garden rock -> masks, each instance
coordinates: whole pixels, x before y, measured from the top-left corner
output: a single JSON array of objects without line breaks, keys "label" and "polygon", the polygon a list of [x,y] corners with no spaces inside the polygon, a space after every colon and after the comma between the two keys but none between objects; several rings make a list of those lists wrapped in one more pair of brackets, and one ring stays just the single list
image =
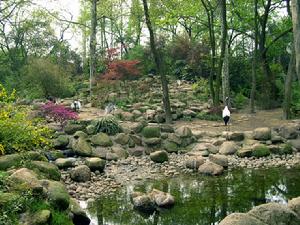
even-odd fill
[{"label": "garden rock", "polygon": [[149,138],[160,138],[161,136],[161,130],[159,126],[146,126],[148,127],[144,127],[142,131],[143,138],[144,137],[148,139]]},{"label": "garden rock", "polygon": [[164,149],[168,152],[170,153],[174,152],[178,152],[179,148],[178,150],[178,145],[176,143],[166,140],[162,142],[164,143],[162,144],[163,148]]},{"label": "garden rock", "polygon": [[0,157],[0,170],[6,170],[11,167],[17,166],[20,162],[21,160],[21,156],[18,154],[12,154],[10,155],[5,155]]},{"label": "garden rock", "polygon": [[70,171],[70,175],[71,179],[77,182],[85,182],[90,180],[91,178],[91,172],[89,167],[85,165],[81,165],[76,167]]},{"label": "garden rock", "polygon": [[287,139],[296,139],[298,137],[299,133],[298,126],[294,124],[288,124],[281,126],[279,129],[279,135],[284,138]]},{"label": "garden rock", "polygon": [[298,216],[300,219],[300,197],[296,197],[298,198],[294,198],[288,201],[288,207],[295,212]]},{"label": "garden rock", "polygon": [[136,135],[130,135],[130,140],[131,140],[136,144],[134,145],[142,146],[142,138],[140,136]]},{"label": "garden rock", "polygon": [[162,163],[166,161],[168,161],[168,154],[167,152],[163,150],[164,151],[156,151],[150,154],[150,156],[151,160],[158,163]]},{"label": "garden rock", "polygon": [[26,168],[21,168],[16,171],[11,175],[9,177],[11,187],[12,186],[16,189],[20,189],[18,188],[22,187],[22,189],[40,190],[41,186],[40,182],[37,177],[37,174],[33,171]]},{"label": "garden rock", "polygon": [[26,219],[30,222],[25,222],[24,225],[39,225],[50,224],[51,217],[52,215],[50,210],[40,210],[32,215],[28,215],[28,219]]},{"label": "garden rock", "polygon": [[264,204],[257,206],[248,212],[248,214],[260,219],[262,221],[268,224],[285,225],[299,225],[300,223],[300,218],[298,218],[296,213],[286,206],[278,203],[266,203],[268,204]]},{"label": "garden rock", "polygon": [[259,140],[261,141],[266,140],[264,141],[272,139],[271,138],[271,129],[267,127],[263,127],[261,128],[256,128],[254,131],[254,136],[253,136],[255,140]]},{"label": "garden rock", "polygon": [[71,198],[70,201],[70,210],[72,214],[72,220],[74,224],[75,225],[88,225],[90,224],[90,220],[85,211],[83,210],[75,199]]},{"label": "garden rock", "polygon": [[118,159],[126,158],[128,157],[128,153],[123,147],[119,146],[113,146],[111,149],[112,153],[116,154],[118,157]]},{"label": "garden rock", "polygon": [[270,225],[268,224],[263,222],[255,217],[250,215],[246,213],[232,213],[221,221],[219,225]]},{"label": "garden rock", "polygon": [[252,155],[252,148],[250,147],[244,147],[242,148],[237,151],[237,155],[242,158],[245,157],[251,157]]},{"label": "garden rock", "polygon": [[257,157],[257,158],[264,157],[270,155],[270,151],[268,147],[262,144],[257,144],[253,146],[252,152],[252,156]]},{"label": "garden rock", "polygon": [[171,194],[160,191],[156,189],[154,189],[149,193],[150,199],[159,207],[169,207],[175,204],[175,199]]},{"label": "garden rock", "polygon": [[71,135],[75,133],[77,131],[83,131],[85,128],[85,126],[81,124],[76,124],[68,123],[64,128],[64,132],[67,134]]},{"label": "garden rock", "polygon": [[119,157],[116,153],[110,152],[109,151],[106,155],[105,159],[109,161],[116,161],[120,158]]},{"label": "garden rock", "polygon": [[51,204],[61,210],[65,210],[69,207],[70,201],[70,197],[66,188],[63,184],[57,181],[42,180],[41,182],[42,186],[46,188],[47,192],[48,199]]},{"label": "garden rock", "polygon": [[58,158],[58,160],[57,158],[55,162],[54,162],[57,167],[61,169],[72,167],[73,167],[76,161],[76,158]]},{"label": "garden rock", "polygon": [[93,148],[92,151],[92,156],[95,157],[101,158],[104,159],[106,158],[106,154],[110,151],[109,150],[108,148],[99,147],[95,147],[97,148]]},{"label": "garden rock", "polygon": [[236,142],[229,141],[224,142],[221,146],[220,145],[219,153],[225,155],[230,155],[235,154],[238,149],[238,146],[234,143]]},{"label": "garden rock", "polygon": [[91,171],[95,171],[97,170],[101,172],[103,172],[106,164],[106,161],[102,159],[94,157],[95,158],[86,158],[85,162],[85,166],[86,164],[90,169]]},{"label": "garden rock", "polygon": [[182,112],[183,114],[183,116],[187,117],[191,117],[192,118],[196,117],[197,113],[192,110],[188,109],[187,109]]},{"label": "garden rock", "polygon": [[155,209],[156,208],[154,203],[150,197],[148,195],[144,194],[143,195],[139,195],[135,197],[132,198],[132,200],[134,208],[140,211],[145,212],[153,212]]},{"label": "garden rock", "polygon": [[209,156],[209,160],[214,163],[226,168],[228,167],[228,159],[227,157],[223,155],[217,154],[216,155],[210,154]]},{"label": "garden rock", "polygon": [[161,132],[170,133],[174,133],[174,129],[173,126],[172,126],[168,124],[162,124],[161,126],[160,124]]},{"label": "garden rock", "polygon": [[58,167],[55,165],[51,163],[42,161],[31,161],[29,165],[30,169],[32,169],[38,172],[43,174],[44,176],[45,177],[49,179],[59,181],[61,177],[61,174]]},{"label": "garden rock", "polygon": [[144,138],[144,143],[149,146],[160,145],[161,143],[161,138]]},{"label": "garden rock", "polygon": [[185,162],[186,169],[187,168],[195,170],[198,170],[199,166],[203,164],[204,164],[205,160],[202,156],[190,156],[190,158],[189,156]]},{"label": "garden rock", "polygon": [[87,142],[87,140],[82,137],[80,137],[75,143],[73,147],[74,152],[78,155],[81,156],[91,156],[92,154],[92,148],[89,142]]},{"label": "garden rock", "polygon": [[174,133],[169,133],[168,136],[168,141],[176,143],[177,145],[181,145],[182,144],[182,140],[179,136]]},{"label": "garden rock", "polygon": [[96,127],[93,125],[91,124],[87,126],[86,129],[87,134],[92,135],[96,133]]},{"label": "garden rock", "polygon": [[230,141],[243,141],[245,137],[245,136],[243,132],[239,132],[235,131],[236,132],[224,132],[223,131],[222,136],[225,138]]},{"label": "garden rock", "polygon": [[129,135],[124,133],[119,133],[115,138],[115,142],[121,145],[127,145],[129,141]]},{"label": "garden rock", "polygon": [[69,142],[69,136],[67,135],[61,135],[59,136],[54,140],[53,145],[55,148],[64,148],[68,146]]},{"label": "garden rock", "polygon": [[130,155],[138,157],[144,155],[145,151],[145,149],[143,147],[139,146],[137,147],[128,149],[129,156]]},{"label": "garden rock", "polygon": [[289,142],[292,146],[293,147],[296,149],[298,150],[296,151],[300,151],[300,139],[296,139],[292,140],[289,140]]},{"label": "garden rock", "polygon": [[190,128],[185,126],[182,126],[175,130],[175,133],[178,137],[183,138],[188,138],[193,136],[192,132]]},{"label": "garden rock", "polygon": [[81,131],[76,131],[74,135],[72,136],[76,139],[81,138],[87,139],[85,138],[88,138],[88,136],[85,132]]},{"label": "garden rock", "polygon": [[198,167],[198,172],[202,173],[200,174],[211,175],[221,175],[223,173],[224,169],[223,167],[219,165],[209,161],[208,161]]},{"label": "garden rock", "polygon": [[93,136],[92,135],[91,142],[95,145],[104,147],[108,147],[113,145],[112,141],[108,135],[104,133],[101,133],[97,134]]}]

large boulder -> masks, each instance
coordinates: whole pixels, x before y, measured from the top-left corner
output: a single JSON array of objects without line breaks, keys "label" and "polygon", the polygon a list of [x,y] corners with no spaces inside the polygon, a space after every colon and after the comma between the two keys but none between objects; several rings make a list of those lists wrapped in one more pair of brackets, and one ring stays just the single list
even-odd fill
[{"label": "large boulder", "polygon": [[150,154],[150,156],[151,160],[158,163],[162,163],[166,161],[168,161],[168,154],[167,152],[163,150],[164,151],[156,151]]},{"label": "large boulder", "polygon": [[300,219],[300,197],[296,197],[298,198],[294,198],[288,201],[288,207],[297,214]]},{"label": "large boulder", "polygon": [[30,169],[34,169],[32,170],[39,172],[37,173],[42,173],[43,176],[49,179],[55,180],[59,181],[61,177],[61,174],[58,167],[55,165],[51,163],[42,161],[31,161],[28,166],[29,166]]},{"label": "large boulder", "polygon": [[175,134],[180,137],[182,138],[186,138],[191,137],[193,136],[192,132],[190,128],[185,126],[182,126],[175,130]]},{"label": "large boulder", "polygon": [[236,142],[231,141],[227,141],[225,142],[221,145],[219,149],[219,153],[225,155],[230,155],[235,154],[238,149],[238,146],[234,143]]},{"label": "large boulder", "polygon": [[60,158],[56,159],[54,163],[55,163],[56,166],[61,169],[72,167],[73,167],[76,161],[76,158]]},{"label": "large boulder", "polygon": [[193,151],[208,151],[210,153],[215,154],[219,151],[217,147],[215,145],[208,143],[199,143],[197,144],[193,147]]},{"label": "large boulder", "polygon": [[244,133],[242,132],[235,131],[233,132],[224,132],[223,131],[222,136],[228,140],[233,141],[243,141],[245,137]]},{"label": "large boulder", "polygon": [[219,165],[209,161],[208,161],[198,167],[198,172],[202,173],[200,174],[211,175],[221,175],[223,173],[224,169],[223,167]]},{"label": "large boulder", "polygon": [[214,163],[226,168],[227,166],[228,168],[228,158],[226,156],[218,154],[214,155],[215,154],[211,154],[210,156],[209,154],[209,160]]},{"label": "large boulder", "polygon": [[257,128],[254,130],[254,134],[253,136],[255,140],[266,141],[266,140],[270,140],[271,138],[271,129],[267,127],[260,127],[262,128]]},{"label": "large boulder", "polygon": [[182,144],[182,140],[179,136],[174,133],[169,133],[168,135],[168,139],[167,137],[168,141],[178,144],[176,145],[181,145]]},{"label": "large boulder", "polygon": [[97,134],[91,137],[91,142],[95,145],[97,146],[108,147],[113,145],[113,143],[109,136],[107,134],[103,133],[98,133],[100,134]]},{"label": "large boulder", "polygon": [[172,141],[165,140],[162,145],[163,149],[164,149],[168,152],[170,153],[174,152],[178,152],[179,149],[177,144],[174,142],[170,142]]},{"label": "large boulder", "polygon": [[116,134],[118,135],[116,136],[114,141],[119,144],[122,145],[127,145],[129,141],[129,135],[124,133],[118,133],[120,134]]},{"label": "large boulder", "polygon": [[76,167],[70,171],[70,175],[71,179],[77,182],[85,182],[90,180],[91,178],[91,171],[89,167],[85,165],[81,165]]},{"label": "large boulder", "polygon": [[20,162],[21,160],[21,156],[18,154],[12,154],[10,155],[5,155],[0,157],[0,170],[6,170],[11,167],[17,166]]},{"label": "large boulder", "polygon": [[279,129],[279,135],[284,138],[287,139],[296,139],[299,135],[299,129],[298,125],[294,124],[288,124],[281,126]]},{"label": "large boulder", "polygon": [[37,190],[41,190],[41,184],[37,177],[38,177],[36,173],[33,171],[26,168],[22,168],[20,169],[19,169],[9,176],[10,186],[13,186],[13,189],[17,189],[21,188],[22,189]]},{"label": "large boulder", "polygon": [[68,209],[70,202],[70,197],[66,188],[65,185],[57,181],[42,180],[41,183],[43,187],[47,190],[47,194],[49,202],[56,208],[61,209],[59,210],[64,210]]},{"label": "large boulder", "polygon": [[198,170],[199,166],[203,164],[204,164],[205,160],[202,156],[191,156],[187,158],[185,162],[186,169],[187,168],[195,170]]},{"label": "large boulder", "polygon": [[161,136],[161,128],[158,126],[146,126],[148,127],[144,127],[142,131],[142,133],[143,137],[148,138],[160,138]]},{"label": "large boulder", "polygon": [[91,145],[85,138],[82,137],[78,138],[78,139],[73,146],[73,149],[76,154],[80,156],[87,156],[87,157],[92,155],[92,149]]},{"label": "large boulder", "polygon": [[99,146],[97,147],[92,149],[92,156],[95,157],[101,158],[104,159],[106,158],[106,154],[110,151],[108,148],[101,147]]},{"label": "large boulder", "polygon": [[68,146],[69,142],[69,136],[67,135],[61,135],[57,137],[53,142],[53,146],[56,148],[64,148]]},{"label": "large boulder", "polygon": [[153,189],[149,194],[150,197],[155,204],[159,207],[169,207],[174,205],[175,201],[175,199],[171,194],[160,191],[156,189]]},{"label": "large boulder", "polygon": [[72,214],[72,220],[74,224],[75,225],[88,225],[90,224],[90,220],[86,213],[80,206],[76,200],[76,199],[71,198],[70,201],[70,211]]},{"label": "large boulder", "polygon": [[94,171],[99,170],[97,171],[103,172],[106,164],[106,161],[102,159],[94,157],[95,158],[86,158],[85,163],[90,169],[90,170]]},{"label": "large boulder", "polygon": [[253,216],[250,215],[246,213],[232,213],[221,221],[219,225],[272,225],[270,224],[265,223],[258,219]]},{"label": "large boulder", "polygon": [[111,148],[111,152],[117,155],[118,157],[118,159],[126,158],[128,157],[128,153],[123,147],[119,146],[114,146]]},{"label": "large boulder", "polygon": [[282,204],[276,203],[266,203],[268,204],[263,204],[253,208],[253,209],[248,212],[248,214],[253,216],[259,219],[267,224],[282,225],[299,225],[300,223],[300,218],[298,218],[296,213],[286,206]]}]

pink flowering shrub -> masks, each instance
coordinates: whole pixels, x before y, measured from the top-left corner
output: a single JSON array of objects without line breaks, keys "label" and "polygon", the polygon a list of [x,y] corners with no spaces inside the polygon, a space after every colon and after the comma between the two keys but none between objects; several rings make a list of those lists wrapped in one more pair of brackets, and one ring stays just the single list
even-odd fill
[{"label": "pink flowering shrub", "polygon": [[49,102],[47,103],[41,107],[42,112],[44,116],[52,119],[56,122],[60,123],[61,127],[64,128],[68,120],[77,120],[78,118],[78,114],[70,109],[62,105],[56,104],[53,103],[53,102]]}]

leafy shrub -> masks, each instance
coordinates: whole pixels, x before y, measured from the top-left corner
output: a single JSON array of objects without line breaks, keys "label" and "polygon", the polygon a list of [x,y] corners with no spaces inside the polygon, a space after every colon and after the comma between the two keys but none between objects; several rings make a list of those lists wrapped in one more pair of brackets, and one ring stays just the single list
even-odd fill
[{"label": "leafy shrub", "polygon": [[70,79],[71,75],[65,71],[66,70],[46,59],[35,59],[30,61],[30,62],[26,67],[24,71],[24,84],[22,88],[25,92],[25,95],[31,98],[38,98],[50,96],[59,97],[70,97],[73,95],[74,91],[71,80]]},{"label": "leafy shrub", "polygon": [[0,96],[2,96],[0,103],[1,107],[0,108],[0,136],[1,154],[7,154],[17,152],[27,151],[32,150],[38,148],[45,148],[48,144],[48,138],[50,135],[50,130],[42,124],[37,120],[30,120],[28,117],[28,112],[25,108],[17,107],[11,101],[16,97],[13,97],[15,92],[10,93],[12,94],[7,94],[5,89],[2,87],[0,91]]},{"label": "leafy shrub", "polygon": [[256,146],[253,150],[252,154],[253,156],[258,158],[270,155],[270,151],[269,148],[263,145],[260,145]]},{"label": "leafy shrub", "polygon": [[242,93],[238,93],[234,98],[234,105],[237,109],[241,109],[247,104],[248,98],[243,95]]},{"label": "leafy shrub", "polygon": [[207,101],[209,97],[210,94],[209,87],[207,79],[201,78],[200,78],[192,85],[192,89],[194,93],[199,99],[203,101]]},{"label": "leafy shrub", "polygon": [[49,102],[47,103],[41,107],[42,112],[45,117],[48,117],[52,119],[56,122],[60,123],[60,124],[63,129],[68,120],[77,120],[78,118],[78,114],[69,109],[62,105],[51,103],[53,102]]},{"label": "leafy shrub", "polygon": [[105,133],[109,135],[114,135],[118,133],[122,132],[122,128],[119,124],[118,122],[114,117],[110,116],[105,116],[107,117],[103,117],[98,121],[97,122],[95,128],[96,126],[96,130],[98,133],[101,132]]}]

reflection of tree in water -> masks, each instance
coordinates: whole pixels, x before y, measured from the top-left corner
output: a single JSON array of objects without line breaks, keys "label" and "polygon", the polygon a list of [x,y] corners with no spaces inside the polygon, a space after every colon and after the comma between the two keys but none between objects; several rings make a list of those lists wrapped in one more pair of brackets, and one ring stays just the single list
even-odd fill
[{"label": "reflection of tree in water", "polygon": [[99,224],[130,225],[128,224],[151,225],[168,225],[175,224],[179,225],[198,224],[200,225],[215,224],[221,220],[227,215],[233,212],[245,212],[257,205],[267,202],[276,200],[275,196],[283,201],[300,195],[300,184],[299,169],[288,170],[275,168],[276,169],[269,169],[249,170],[251,169],[236,170],[219,177],[209,177],[196,175],[179,177],[161,181],[155,181],[144,183],[135,187],[135,191],[149,191],[154,188],[170,193],[175,196],[176,202],[175,206],[171,209],[161,210],[152,215],[142,215],[134,211],[128,196],[132,189],[123,189],[120,193],[107,198],[103,198],[96,202],[90,212],[94,211],[93,216],[98,218]]}]

